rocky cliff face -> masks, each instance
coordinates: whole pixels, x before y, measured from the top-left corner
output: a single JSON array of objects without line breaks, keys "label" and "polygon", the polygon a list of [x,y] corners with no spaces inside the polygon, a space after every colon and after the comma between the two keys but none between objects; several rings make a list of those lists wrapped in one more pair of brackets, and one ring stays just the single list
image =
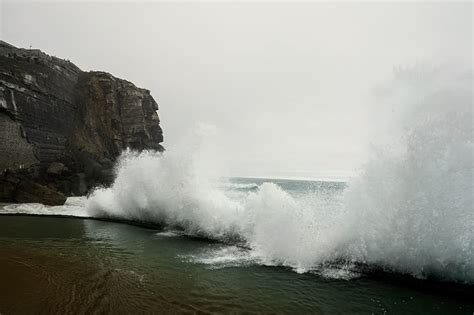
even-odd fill
[{"label": "rocky cliff face", "polygon": [[[47,55],[39,50],[20,49],[0,41],[0,173],[0,201],[25,201],[17,196],[24,196],[23,191],[31,188],[52,190],[48,196],[57,192],[67,195],[83,195],[94,186],[107,184],[112,181],[112,165],[123,149],[129,148],[137,150],[149,149],[164,150],[160,144],[163,140],[162,130],[157,112],[158,106],[148,90],[139,88],[127,81],[116,78],[106,72],[83,72],[71,62]],[[35,201],[35,195],[28,191],[29,201]]]}]

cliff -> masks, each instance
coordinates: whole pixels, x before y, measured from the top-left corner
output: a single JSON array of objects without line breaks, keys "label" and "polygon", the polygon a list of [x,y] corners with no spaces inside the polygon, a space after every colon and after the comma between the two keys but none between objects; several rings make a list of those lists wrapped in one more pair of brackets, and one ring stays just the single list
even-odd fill
[{"label": "cliff", "polygon": [[142,89],[127,81],[115,77],[105,72],[83,72],[71,62],[47,55],[39,50],[20,49],[1,41],[0,42],[0,201],[15,202],[40,202],[52,204],[60,204],[64,202],[65,196],[86,194],[93,186],[110,184],[113,179],[112,167],[115,160],[125,148],[139,150],[148,149],[163,150],[160,144],[163,140],[162,130],[157,112],[158,106],[148,90]]}]

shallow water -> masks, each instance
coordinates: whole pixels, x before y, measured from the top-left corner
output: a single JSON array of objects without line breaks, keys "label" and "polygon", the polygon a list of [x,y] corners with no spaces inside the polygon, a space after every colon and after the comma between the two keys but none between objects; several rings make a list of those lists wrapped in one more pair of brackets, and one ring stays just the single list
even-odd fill
[{"label": "shallow water", "polygon": [[[299,274],[287,268],[262,266],[242,256],[242,260],[234,259],[238,253],[245,250],[232,245],[226,245],[187,237],[171,231],[161,231],[123,224],[86,219],[20,216],[0,216],[0,314],[52,313],[87,313],[96,312],[119,313],[159,312],[206,313],[325,313],[336,314],[351,313],[472,314],[474,310],[474,288],[469,286],[437,288],[432,282],[411,283],[363,276],[349,280],[325,278],[313,273]],[[225,260],[230,255],[233,259]]]}]

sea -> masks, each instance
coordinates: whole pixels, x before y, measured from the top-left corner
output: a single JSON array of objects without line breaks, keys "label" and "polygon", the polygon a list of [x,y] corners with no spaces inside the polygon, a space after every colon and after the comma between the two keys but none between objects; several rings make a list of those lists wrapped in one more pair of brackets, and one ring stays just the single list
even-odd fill
[{"label": "sea", "polygon": [[[58,313],[63,314],[109,313],[120,314],[159,313],[220,314],[224,313],[275,314],[473,314],[474,298],[472,252],[461,252],[445,257],[446,248],[439,247],[435,251],[422,240],[413,239],[424,235],[422,222],[404,222],[411,225],[403,229],[393,216],[382,230],[373,229],[378,226],[372,221],[363,226],[364,220],[381,220],[385,218],[353,218],[344,205],[349,189],[345,182],[244,178],[232,178],[216,181],[215,185],[206,187],[207,197],[202,197],[203,190],[192,193],[188,183],[182,182],[169,191],[192,194],[186,201],[172,194],[166,195],[157,187],[158,192],[122,206],[120,192],[111,199],[103,195],[119,188],[100,190],[88,197],[70,197],[64,206],[45,206],[38,204],[3,204],[0,213],[0,314]],[[417,226],[417,235],[397,234],[400,228],[408,231]],[[343,217],[355,220],[350,224],[342,222]],[[431,239],[436,245],[449,240]],[[387,246],[377,251],[371,246]],[[454,237],[452,247],[458,246]],[[399,246],[406,246],[405,250],[399,251]],[[144,187],[134,187],[138,191]],[[377,244],[368,244],[372,240]]]}]

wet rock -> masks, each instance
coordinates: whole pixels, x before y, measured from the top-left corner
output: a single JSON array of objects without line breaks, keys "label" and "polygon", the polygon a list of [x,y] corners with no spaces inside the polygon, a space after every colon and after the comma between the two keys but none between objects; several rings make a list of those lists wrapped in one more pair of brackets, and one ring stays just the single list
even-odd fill
[{"label": "wet rock", "polygon": [[20,182],[15,191],[14,198],[15,202],[26,203],[41,203],[47,205],[63,205],[67,198],[65,195],[48,187],[39,184],[28,180],[23,180],[25,181]]}]

